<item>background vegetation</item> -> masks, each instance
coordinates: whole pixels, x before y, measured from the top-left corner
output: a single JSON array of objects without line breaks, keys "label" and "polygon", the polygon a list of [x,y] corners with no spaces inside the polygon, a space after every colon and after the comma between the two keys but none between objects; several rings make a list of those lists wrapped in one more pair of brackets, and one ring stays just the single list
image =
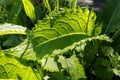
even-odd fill
[{"label": "background vegetation", "polygon": [[68,0],[70,1],[64,0],[0,0],[0,58],[0,79],[7,79],[30,80],[119,80],[120,78],[120,39],[120,20],[119,16],[120,12],[119,10],[120,6],[120,1],[116,0],[107,0],[106,4],[101,12],[97,12],[88,7],[84,5],[77,6],[77,0]]}]

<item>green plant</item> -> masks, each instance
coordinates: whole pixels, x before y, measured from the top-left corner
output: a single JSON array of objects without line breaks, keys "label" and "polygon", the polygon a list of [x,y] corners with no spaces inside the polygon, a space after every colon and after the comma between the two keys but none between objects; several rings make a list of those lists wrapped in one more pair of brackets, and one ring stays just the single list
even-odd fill
[{"label": "green plant", "polygon": [[6,19],[8,17],[7,12],[5,6],[0,6],[0,23],[3,23]]},{"label": "green plant", "polygon": [[[26,35],[26,37],[21,44],[18,44],[6,49],[5,50],[2,46],[2,51],[0,48],[0,78],[3,79],[7,78],[8,79],[15,79],[32,80],[30,79],[39,80],[88,80],[86,79],[93,80],[112,80],[117,78],[118,79],[120,78],[119,61],[120,63],[119,57],[120,57],[119,53],[117,53],[115,48],[113,45],[117,40],[119,36],[118,32],[114,31],[115,34],[113,35],[110,34],[112,30],[110,29],[114,26],[108,25],[113,23],[114,25],[114,18],[110,18],[112,19],[106,23],[102,24],[106,26],[102,29],[102,25],[96,25],[96,15],[94,11],[90,10],[87,8],[76,7],[76,1],[78,0],[70,0],[69,4],[69,8],[63,8],[59,9],[59,0],[56,0],[55,7],[53,11],[51,7],[50,8],[49,0],[45,0],[44,4],[47,9],[48,9],[49,13],[44,19],[40,20],[35,24],[35,17],[37,21],[37,17],[35,14],[34,9],[37,9],[31,4],[35,1],[30,1],[28,0],[29,6],[33,7],[32,11],[28,11],[29,7],[25,7],[27,6],[23,0],[24,8],[25,11],[27,16],[31,19],[32,23],[34,23],[35,27],[30,30],[26,30],[25,27],[20,26],[11,24],[6,24],[0,25],[0,32],[1,40],[5,38],[2,37],[7,36],[14,35],[18,34],[22,36],[22,35]],[[15,40],[12,36],[11,38],[4,42],[6,43]],[[119,29],[118,24],[119,26],[119,21],[118,21],[115,27],[115,28]],[[111,16],[116,18],[115,20],[118,19],[115,15]],[[114,15],[115,13],[120,13],[115,10]],[[3,44],[2,40],[0,44]],[[109,38],[108,36],[112,37],[113,38]],[[105,35],[99,35],[101,34],[99,33],[103,34]],[[117,8],[119,5],[118,3]],[[112,43],[112,48],[111,46]]]},{"label": "green plant", "polygon": [[[102,32],[103,33],[104,33],[111,37],[114,41],[112,44],[112,47],[118,52],[120,52],[120,47],[119,46],[120,40],[119,35],[120,37],[120,27],[119,22],[120,24],[119,20],[120,20],[119,16],[120,12],[119,10],[120,6],[120,1],[114,0],[108,0],[108,1],[105,7],[103,12],[102,13],[102,17],[105,19],[102,19],[104,26]],[[111,8],[112,9],[109,8],[110,6]],[[108,13],[109,11],[109,15]]]}]

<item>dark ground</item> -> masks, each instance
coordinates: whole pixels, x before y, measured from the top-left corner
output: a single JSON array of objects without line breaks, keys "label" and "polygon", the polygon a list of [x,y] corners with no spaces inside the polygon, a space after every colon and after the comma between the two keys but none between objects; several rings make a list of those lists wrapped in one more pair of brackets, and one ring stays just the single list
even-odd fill
[{"label": "dark ground", "polygon": [[94,10],[98,12],[99,12],[103,9],[104,3],[105,5],[106,0],[78,0],[78,5],[86,5],[93,9]]}]

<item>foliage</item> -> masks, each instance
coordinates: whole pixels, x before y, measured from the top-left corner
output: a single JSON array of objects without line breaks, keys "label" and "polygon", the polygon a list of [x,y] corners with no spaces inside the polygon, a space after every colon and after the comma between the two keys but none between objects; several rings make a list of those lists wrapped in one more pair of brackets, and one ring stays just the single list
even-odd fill
[{"label": "foliage", "polygon": [[[7,23],[3,24],[0,24],[0,36],[1,42],[0,40],[0,45],[4,47],[13,47],[17,45],[21,42],[22,42],[24,34],[25,36],[26,34],[25,30],[26,32],[26,28],[21,26]],[[14,34],[15,34],[15,35],[14,36]],[[21,34],[21,35],[20,36],[20,34]],[[4,36],[3,37],[3,35],[4,35]]]},{"label": "foliage", "polygon": [[7,20],[9,21],[7,22],[12,22],[12,23],[16,22],[18,15],[20,12],[22,8],[22,4],[21,0],[8,0],[10,1],[6,0],[1,0],[0,3],[0,5],[3,5],[1,6],[6,5],[6,8],[8,16],[9,16]]},{"label": "foliage", "polygon": [[[114,43],[113,41],[112,45],[117,52],[120,52],[120,47],[119,46],[120,40],[119,35],[120,37],[120,27],[119,29],[120,25],[120,21],[119,23],[120,18],[119,13],[120,15],[119,7],[120,9],[120,1],[114,0],[108,0],[108,2],[105,7],[103,13],[103,15],[102,15],[104,19],[102,19],[102,20],[104,24],[105,25],[103,29],[103,33],[107,34],[108,35],[113,39],[114,39]],[[112,9],[109,8],[110,6],[111,8]],[[109,11],[109,15],[108,13]]]},{"label": "foliage", "polygon": [[0,24],[0,35],[14,34],[21,34],[25,35],[26,34],[25,30],[26,32],[26,28],[21,26],[16,25],[7,23],[3,24]]},{"label": "foliage", "polygon": [[7,12],[5,8],[5,6],[0,6],[0,23],[3,23],[6,19],[8,17]]},{"label": "foliage", "polygon": [[22,2],[24,6],[25,11],[28,17],[34,22],[36,19],[35,13],[35,9],[31,2],[28,0],[22,0]]},{"label": "foliage", "polygon": [[32,69],[32,68],[28,66],[28,67],[23,65],[17,60],[14,58],[8,57],[4,55],[1,55],[2,54],[4,53],[0,53],[0,77],[2,79],[18,79],[31,80],[32,79],[37,80],[37,78]]},{"label": "foliage", "polygon": [[[38,56],[41,57],[43,57],[46,52],[49,56],[49,53],[55,49],[63,49],[65,47],[70,45],[75,42],[85,38],[93,35],[94,27],[94,25],[96,17],[93,11],[89,11],[86,7],[85,10],[83,10],[79,8],[78,11],[78,13],[73,13],[69,10],[65,10],[63,14],[63,12],[59,12],[59,15],[56,11],[54,16],[50,16],[50,18],[48,19],[43,20],[39,22],[38,23],[34,29],[33,27],[33,32],[32,41],[34,49]],[[40,56],[38,54],[42,54]],[[60,42],[61,44],[61,45],[59,44]],[[65,42],[67,43],[62,43]],[[47,47],[47,51],[46,49]]]},{"label": "foliage", "polygon": [[[76,2],[78,0],[70,0],[69,7],[67,5],[64,7],[60,5],[61,1],[59,0],[43,0],[44,7],[44,11],[40,14],[46,13],[44,15],[44,19],[40,20],[39,14],[40,7],[39,4],[38,6],[39,1],[33,0],[17,0],[13,3],[14,0],[0,0],[0,5],[4,5],[6,8],[9,16],[6,22],[10,22],[10,23],[0,24],[0,43],[2,50],[0,48],[0,79],[15,79],[32,80],[30,79],[39,80],[95,80],[111,80],[120,78],[119,61],[120,63],[119,56],[120,58],[119,52],[119,48],[115,49],[120,46],[115,44],[118,42],[119,44],[119,14],[119,3],[115,5],[112,3],[109,4],[109,2],[114,0],[108,0],[108,2],[102,16],[106,16],[105,20],[103,18],[103,22],[96,21],[96,15],[94,11],[90,10],[86,7],[77,7]],[[111,10],[107,9],[112,5],[113,6],[110,14],[106,15],[106,12]],[[30,31],[31,27],[27,27],[31,24],[36,26]],[[15,25],[11,23],[20,24],[21,25]],[[96,23],[104,24],[102,25],[97,25]],[[23,14],[26,18],[21,17]],[[8,48],[4,48],[5,45]],[[103,34],[105,35],[100,35],[100,33]],[[55,4],[50,4],[53,2]],[[2,14],[3,18],[5,16]],[[27,26],[26,28],[22,26]],[[1,21],[4,22],[4,19]],[[25,22],[29,22],[29,24]],[[29,8],[32,7],[32,9]],[[48,9],[48,11],[45,10]]]}]

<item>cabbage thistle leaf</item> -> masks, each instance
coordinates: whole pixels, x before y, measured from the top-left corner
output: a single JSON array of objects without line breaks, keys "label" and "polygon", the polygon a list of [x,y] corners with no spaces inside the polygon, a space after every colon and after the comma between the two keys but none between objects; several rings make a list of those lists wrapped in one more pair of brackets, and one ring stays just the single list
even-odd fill
[{"label": "cabbage thistle leaf", "polygon": [[86,8],[82,10],[81,8],[78,8],[78,11],[75,13],[74,13],[69,9],[64,10],[62,11],[54,12],[54,11],[51,13],[49,18],[43,20],[38,22],[36,25],[36,27],[32,29],[33,33],[32,40],[34,51],[38,54],[36,54],[38,58],[40,58],[45,57],[50,55],[53,50],[58,49],[62,49],[74,43],[75,42],[79,41],[86,38],[93,36],[94,30],[94,26],[96,18],[96,16],[94,12],[89,10]]}]

